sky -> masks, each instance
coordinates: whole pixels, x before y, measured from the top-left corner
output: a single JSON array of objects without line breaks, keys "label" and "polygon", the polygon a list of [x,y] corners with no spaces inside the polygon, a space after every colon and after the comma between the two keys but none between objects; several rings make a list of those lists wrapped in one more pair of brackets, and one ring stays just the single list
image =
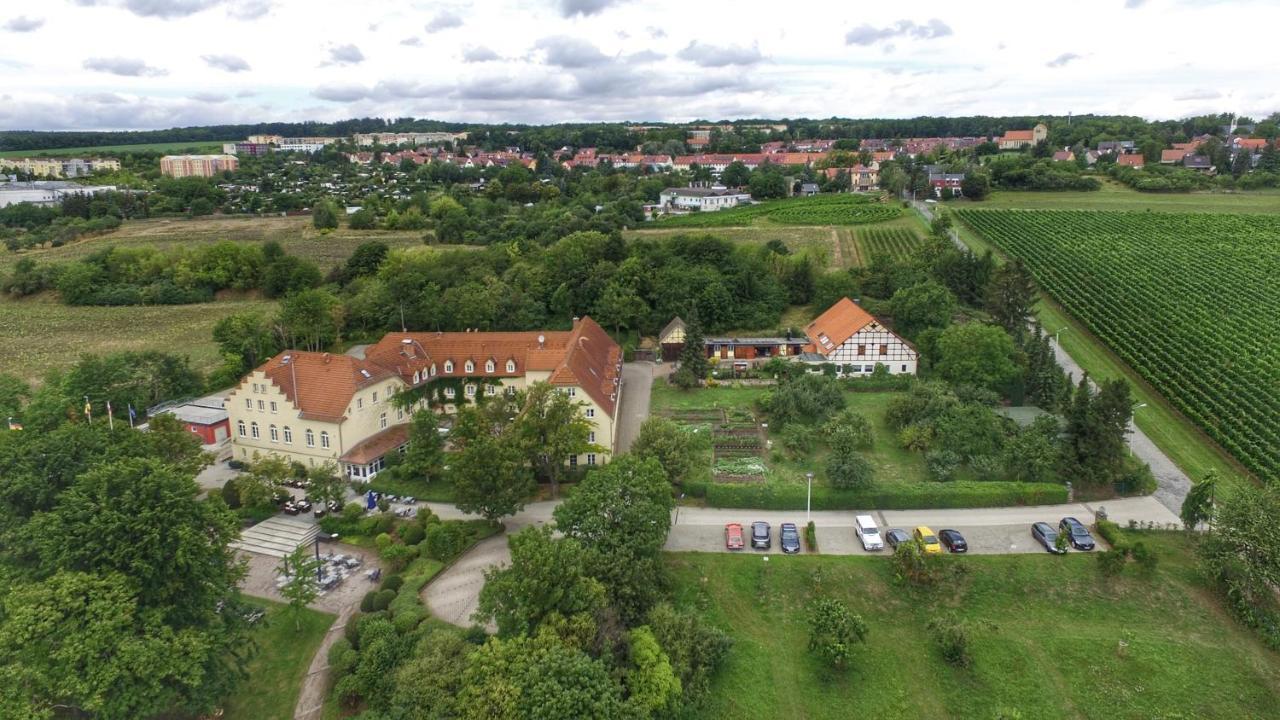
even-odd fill
[{"label": "sky", "polygon": [[1167,119],[1219,111],[1262,117],[1280,109],[1280,57],[1275,50],[1280,11],[1278,0],[1084,0],[1053,4],[988,0],[887,2],[740,0],[485,0],[436,2],[377,0],[0,0],[0,130],[149,129],[195,125],[407,116],[462,122],[690,121],[695,119],[1104,114]]}]

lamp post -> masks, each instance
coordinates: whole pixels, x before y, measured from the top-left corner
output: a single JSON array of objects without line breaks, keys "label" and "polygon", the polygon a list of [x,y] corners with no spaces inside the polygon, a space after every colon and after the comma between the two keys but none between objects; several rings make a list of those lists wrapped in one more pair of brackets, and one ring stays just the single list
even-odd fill
[{"label": "lamp post", "polygon": [[812,481],[814,476],[814,472],[806,472],[807,485],[806,506],[806,524],[810,522],[811,506],[811,501]]},{"label": "lamp post", "polygon": [[1069,329],[1069,326],[1064,325],[1058,329],[1055,333],[1055,344],[1059,344],[1059,338],[1061,331]]},{"label": "lamp post", "polygon": [[[1145,403],[1139,403],[1134,405],[1132,409],[1135,414],[1137,410],[1147,406],[1147,404]],[[1136,417],[1131,417],[1130,423],[1136,429]],[[1131,443],[1128,443],[1129,447],[1129,456],[1132,457],[1133,456],[1133,452]]]}]

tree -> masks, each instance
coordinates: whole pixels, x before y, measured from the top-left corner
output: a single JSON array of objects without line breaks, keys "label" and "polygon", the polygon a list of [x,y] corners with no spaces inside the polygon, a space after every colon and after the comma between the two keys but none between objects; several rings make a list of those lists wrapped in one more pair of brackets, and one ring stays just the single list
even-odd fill
[{"label": "tree", "polygon": [[1025,363],[1023,390],[1023,402],[1053,412],[1066,405],[1071,397],[1071,381],[1058,363],[1048,336],[1043,333],[1039,323],[1035,323],[1032,332],[1025,336],[1021,348]]},{"label": "tree", "polygon": [[969,172],[961,182],[961,191],[965,198],[975,201],[982,201],[989,195],[991,187],[990,177],[986,173],[974,172]]},{"label": "tree", "polygon": [[341,475],[337,466],[333,461],[327,461],[322,464],[311,469],[308,473],[309,486],[308,493],[315,502],[321,505],[326,505],[330,502],[341,502],[346,496],[347,483]]},{"label": "tree", "polygon": [[955,298],[948,289],[932,280],[894,291],[890,304],[895,326],[903,336],[912,337],[931,327],[942,328],[950,324],[956,305]]},{"label": "tree", "polygon": [[652,458],[658,461],[673,484],[681,484],[691,477],[700,463],[697,438],[690,429],[661,416],[649,416],[642,424],[638,436],[630,448],[630,454],[640,458]]},{"label": "tree", "polygon": [[1021,370],[1017,362],[1017,351],[1010,335],[998,327],[976,323],[966,323],[945,328],[937,341],[937,357],[934,362],[934,368],[942,378],[953,384],[967,384],[999,392],[1007,392],[1010,386],[1020,375]]},{"label": "tree", "polygon": [[444,456],[444,439],[440,433],[437,415],[430,409],[420,409],[413,412],[412,420],[408,433],[409,446],[404,455],[401,465],[405,472],[415,479],[419,479],[429,482],[439,479],[442,475]]},{"label": "tree", "polygon": [[339,224],[339,209],[336,204],[331,200],[322,200],[315,205],[312,215],[313,225],[316,229],[324,230],[337,228]]},{"label": "tree", "polygon": [[283,557],[277,572],[288,580],[280,588],[281,595],[287,600],[295,622],[295,631],[300,630],[300,619],[302,611],[318,596],[318,580],[316,576],[321,561],[311,555],[309,546],[298,546],[292,553]]},{"label": "tree", "polygon": [[19,416],[26,400],[31,396],[30,386],[24,381],[11,373],[0,373],[0,419]]},{"label": "tree", "polygon": [[678,358],[679,366],[678,374],[672,378],[677,384],[686,389],[700,385],[706,378],[709,368],[702,328],[696,312],[691,312],[688,319],[685,323],[685,339]]},{"label": "tree", "polygon": [[[476,513],[491,521],[518,512],[537,491],[537,485],[523,449],[512,434],[497,435],[487,434],[471,439],[454,457],[451,472],[459,509],[469,513]],[[461,412],[474,412],[473,408],[464,408]]]},{"label": "tree", "polygon": [[727,187],[741,187],[746,185],[750,182],[751,176],[751,172],[744,163],[735,160],[725,167],[721,174],[720,180]]},{"label": "tree", "polygon": [[753,198],[758,200],[783,198],[788,195],[788,186],[785,178],[779,170],[765,167],[761,167],[752,172],[748,184],[750,193]]},{"label": "tree", "polygon": [[874,436],[870,421],[862,414],[853,410],[845,410],[828,421],[823,430],[828,440],[828,444],[833,447],[846,446],[864,450],[872,449]]},{"label": "tree", "polygon": [[1032,424],[1022,429],[1005,443],[1003,454],[1003,463],[1006,476],[1011,480],[1029,482],[1053,482],[1058,480],[1058,462],[1060,450],[1058,439],[1061,429],[1058,418],[1051,415],[1042,415],[1034,420]]},{"label": "tree", "polygon": [[1217,504],[1213,515],[1214,531],[1203,538],[1198,547],[1202,567],[1220,591],[1235,614],[1246,624],[1259,630],[1273,646],[1280,642],[1280,602],[1275,593],[1275,588],[1280,587],[1280,526],[1275,520],[1280,514],[1280,492],[1269,486],[1259,487],[1242,482]]},{"label": "tree", "polygon": [[834,377],[806,373],[798,376],[783,378],[773,391],[763,397],[760,402],[775,426],[783,426],[789,423],[821,424],[829,417],[845,407],[845,397]]},{"label": "tree", "polygon": [[363,207],[349,216],[349,227],[354,230],[371,230],[377,228],[377,214],[369,208]]},{"label": "tree", "polygon": [[247,472],[241,474],[237,479],[241,503],[247,507],[260,507],[270,505],[280,485],[291,477],[291,469],[288,462],[281,456],[270,454],[264,456],[255,451],[252,461]]},{"label": "tree", "polygon": [[874,470],[870,462],[850,445],[838,445],[833,448],[828,460],[826,468],[827,475],[833,487],[845,489],[867,487],[872,481],[874,474]]},{"label": "tree", "polygon": [[607,285],[597,302],[595,308],[595,316],[601,323],[613,328],[615,333],[619,333],[622,328],[632,329],[637,327],[649,313],[648,304],[627,284],[614,280]]},{"label": "tree", "polygon": [[502,637],[532,634],[548,616],[554,613],[566,618],[581,613],[591,614],[605,606],[605,590],[599,581],[589,576],[586,555],[578,541],[570,538],[553,539],[551,527],[529,527],[510,537],[511,564],[504,568],[491,568],[485,572],[485,584],[480,594],[476,620],[495,622]]},{"label": "tree", "polygon": [[543,635],[535,638],[492,639],[470,656],[458,702],[461,720],[520,720],[524,718],[591,718],[599,720],[613,720],[630,716],[621,698],[620,687],[611,677],[604,663],[562,643],[552,636]]},{"label": "tree", "polygon": [[558,497],[560,480],[570,457],[600,451],[599,447],[588,441],[594,427],[582,412],[583,405],[568,394],[544,382],[538,382],[529,387],[519,398],[521,408],[513,423],[512,430],[523,444],[530,462],[539,478],[550,482],[552,497]]},{"label": "tree", "polygon": [[1180,512],[1180,517],[1187,530],[1193,530],[1201,524],[1211,524],[1213,515],[1214,503],[1219,475],[1216,469],[1210,469],[1202,479],[1192,485],[1183,501]]},{"label": "tree", "polygon": [[1037,287],[1031,274],[1021,259],[1015,259],[995,269],[987,288],[985,307],[992,317],[992,322],[1001,327],[1015,337],[1021,337],[1026,331],[1037,295]]},{"label": "tree", "polygon": [[1063,458],[1066,473],[1095,484],[1115,482],[1122,476],[1126,459],[1125,438],[1132,415],[1132,401],[1127,383],[1120,379],[1104,380],[1100,392],[1095,396],[1086,373],[1077,387],[1066,414],[1067,420]]},{"label": "tree", "polygon": [[810,631],[808,648],[827,664],[836,669],[844,669],[853,656],[855,643],[864,642],[869,628],[860,616],[853,614],[843,602],[833,599],[816,600],[811,608],[809,620]]},{"label": "tree", "polygon": [[631,666],[625,677],[629,703],[638,710],[642,717],[668,717],[678,708],[682,693],[682,686],[672,667],[670,660],[659,645],[652,630],[645,625],[629,631],[628,637]]},{"label": "tree", "polygon": [[342,306],[335,296],[323,289],[311,289],[298,292],[286,298],[283,302],[278,320],[278,330],[285,346],[320,352],[337,340],[340,324],[337,314]]}]

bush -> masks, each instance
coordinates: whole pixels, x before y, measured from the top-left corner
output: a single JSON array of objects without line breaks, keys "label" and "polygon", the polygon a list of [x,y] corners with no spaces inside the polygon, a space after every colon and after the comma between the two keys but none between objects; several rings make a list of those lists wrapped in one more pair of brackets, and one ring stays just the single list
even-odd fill
[{"label": "bush", "polygon": [[[360,611],[366,613],[373,612],[375,599],[378,591],[372,590],[365,594],[360,603]],[[348,628],[352,628],[354,624],[348,624]]]},{"label": "bush", "polygon": [[962,460],[958,454],[948,450],[935,450],[925,454],[926,468],[930,478],[936,481],[949,481],[953,479],[961,464]]},{"label": "bush", "polygon": [[466,527],[462,523],[456,522],[443,522],[437,524],[433,524],[427,528],[425,541],[427,556],[442,562],[449,562],[464,550],[469,540],[469,534]]},{"label": "bush", "polygon": [[1095,531],[1113,548],[1125,547],[1125,543],[1121,536],[1121,531],[1119,526],[1114,522],[1107,520],[1097,520],[1094,525]]},{"label": "bush", "polygon": [[333,693],[341,705],[348,708],[354,708],[360,703],[361,697],[359,680],[353,675],[346,675],[337,681],[333,689]]},{"label": "bush", "polygon": [[829,665],[836,668],[844,668],[854,654],[854,644],[864,642],[868,631],[867,625],[861,617],[850,612],[845,603],[832,599],[823,599],[815,602],[810,612],[810,632],[808,648]]},{"label": "bush", "polygon": [[937,583],[941,577],[941,555],[926,553],[919,542],[913,540],[899,544],[892,557],[892,561],[895,568],[895,575],[898,580],[917,586],[931,586]]},{"label": "bush", "polygon": [[380,557],[389,567],[394,572],[398,572],[402,570],[414,559],[418,557],[420,549],[416,546],[409,546],[398,543],[393,543],[380,550]]},{"label": "bush", "polygon": [[818,552],[818,545],[816,539],[816,527],[814,521],[809,521],[806,526],[805,535],[810,552]]},{"label": "bush", "polygon": [[934,641],[938,647],[945,661],[957,667],[968,667],[972,661],[969,646],[970,639],[967,627],[953,615],[948,614],[934,617],[929,622],[927,626]]},{"label": "bush", "polygon": [[226,482],[221,490],[221,496],[228,507],[233,510],[241,508],[241,502],[238,484],[236,478],[231,478]]},{"label": "bush", "polygon": [[422,525],[416,524],[410,524],[402,527],[399,531],[399,535],[401,539],[406,545],[415,546],[419,544],[425,537],[425,530]]},{"label": "bush", "polygon": [[385,551],[394,541],[388,533],[382,532],[374,537],[374,544],[380,552]]},{"label": "bush", "polygon": [[1144,543],[1140,541],[1134,543],[1130,549],[1129,554],[1137,564],[1143,574],[1149,576],[1154,573],[1158,565],[1158,555]]},{"label": "bush", "polygon": [[1109,578],[1117,576],[1122,572],[1127,561],[1127,554],[1124,549],[1114,548],[1112,549],[1103,551],[1097,554],[1098,567],[1103,576]]},{"label": "bush", "polygon": [[864,488],[871,484],[874,474],[874,468],[868,460],[851,447],[839,447],[833,451],[829,457],[826,468],[827,477],[833,487],[840,489],[851,489]]},{"label": "bush", "polygon": [[463,630],[463,639],[470,644],[478,646],[483,645],[489,638],[488,634],[484,627],[479,625],[474,624]]},{"label": "bush", "polygon": [[377,591],[373,594],[372,608],[374,612],[385,610],[390,607],[391,602],[395,599],[397,592],[394,590],[385,589]]},{"label": "bush", "polygon": [[404,584],[404,580],[402,576],[394,574],[388,576],[381,582],[381,588],[398,592]]},{"label": "bush", "polygon": [[[873,507],[884,509],[906,509],[991,507],[1060,504],[1067,503],[1066,486],[1052,483],[1032,483],[997,481],[985,482],[957,481],[943,485],[934,483],[886,484],[864,489],[845,490],[826,487],[813,487],[811,507],[815,510],[849,510]],[[707,504],[714,507],[774,510],[795,510],[805,507],[806,489],[803,484],[778,484],[747,485],[720,483],[685,483],[686,492],[696,497],[705,497]]]},{"label": "bush", "polygon": [[358,659],[358,654],[348,639],[344,637],[335,641],[327,653],[328,664],[332,671],[332,677],[336,680],[347,674],[355,665]]},{"label": "bush", "polygon": [[358,502],[349,502],[344,507],[342,511],[342,519],[350,521],[354,521],[359,519],[364,515],[365,509],[364,505]]}]

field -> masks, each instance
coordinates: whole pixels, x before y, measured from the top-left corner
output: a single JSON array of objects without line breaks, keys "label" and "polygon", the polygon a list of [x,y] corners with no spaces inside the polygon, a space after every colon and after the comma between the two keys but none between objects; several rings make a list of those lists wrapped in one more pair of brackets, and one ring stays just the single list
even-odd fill
[{"label": "field", "polygon": [[897,260],[905,259],[913,250],[923,244],[923,237],[911,228],[902,226],[884,227],[877,226],[857,229],[857,240],[863,264],[867,264],[872,256],[881,255]]},{"label": "field", "polygon": [[96,307],[63,305],[50,295],[20,301],[0,300],[0,368],[31,381],[39,380],[48,369],[70,367],[83,353],[102,353],[126,350],[156,350],[189,355],[193,366],[203,371],[211,370],[220,363],[218,349],[211,336],[213,324],[227,315],[255,309],[269,316],[275,312],[276,302],[256,300],[229,300],[203,304],[171,306]]},{"label": "field", "polygon": [[1141,193],[1113,181],[1104,179],[1102,189],[1094,192],[1079,191],[1057,192],[997,190],[981,203],[965,203],[955,207],[985,207],[995,209],[1058,209],[1246,213],[1280,213],[1280,191],[1268,190],[1240,192],[1206,191],[1187,193]]},{"label": "field", "polygon": [[119,154],[133,152],[148,152],[177,153],[182,152],[201,153],[220,152],[224,142],[235,142],[232,140],[199,142],[195,141],[141,144],[132,144],[33,150],[14,150],[0,151],[0,157],[51,157],[89,155],[93,156],[105,153]]},{"label": "field", "polygon": [[116,246],[166,248],[191,246],[227,240],[246,242],[277,241],[288,252],[314,261],[325,271],[345,261],[359,244],[376,239],[392,247],[422,246],[423,233],[419,231],[354,231],[344,227],[323,235],[315,229],[309,217],[279,217],[215,216],[191,219],[150,219],[125,222],[119,229],[108,234],[90,237],[56,248],[39,249],[20,254],[0,253],[0,272],[4,272],[21,257],[31,257],[39,261],[55,261],[79,259],[104,248]]},{"label": "field", "polygon": [[1188,418],[1258,476],[1271,480],[1280,478],[1280,282],[1280,218],[1258,215],[1043,211],[1023,212],[961,211],[961,220],[1009,254],[1024,258],[1040,285]]},{"label": "field", "polygon": [[[1131,567],[1111,582],[1102,582],[1092,556],[1007,555],[948,558],[970,570],[935,591],[917,590],[896,583],[890,562],[882,557],[773,557],[767,564],[754,555],[671,553],[665,558],[674,575],[676,600],[732,636],[735,643],[711,687],[711,699],[700,717],[875,718],[988,719],[997,718],[1081,718],[1146,720],[1152,718],[1273,718],[1280,695],[1280,658],[1232,621],[1198,578],[1185,535],[1151,533],[1140,538],[1156,550],[1161,564],[1149,580]],[[843,673],[827,672],[807,651],[806,605],[815,597],[841,598],[870,626],[866,644],[858,646],[850,668]],[[971,624],[973,666],[961,670],[944,663],[924,626],[937,611],[952,611]]]},{"label": "field", "polygon": [[695,213],[661,219],[656,224],[662,227],[708,228],[761,225],[854,225],[887,221],[899,217],[903,209],[895,204],[883,203],[870,196],[849,194],[832,194],[770,201],[720,211]]},{"label": "field", "polygon": [[333,615],[307,609],[300,616],[301,630],[295,629],[295,621],[287,605],[251,598],[250,603],[264,607],[268,611],[265,617],[256,627],[252,634],[258,651],[248,666],[249,678],[233,694],[224,708],[226,720],[289,720],[293,715],[299,690],[315,652],[334,619]]},{"label": "field", "polygon": [[[830,228],[807,226],[787,227],[777,226],[737,227],[715,228],[706,232],[736,243],[762,245],[776,239],[782,241],[792,253],[810,252],[830,262],[833,232]],[[626,240],[647,239],[654,240],[667,238],[679,235],[705,234],[701,228],[669,227],[664,223],[647,223],[637,228],[624,231],[623,235]]]}]

